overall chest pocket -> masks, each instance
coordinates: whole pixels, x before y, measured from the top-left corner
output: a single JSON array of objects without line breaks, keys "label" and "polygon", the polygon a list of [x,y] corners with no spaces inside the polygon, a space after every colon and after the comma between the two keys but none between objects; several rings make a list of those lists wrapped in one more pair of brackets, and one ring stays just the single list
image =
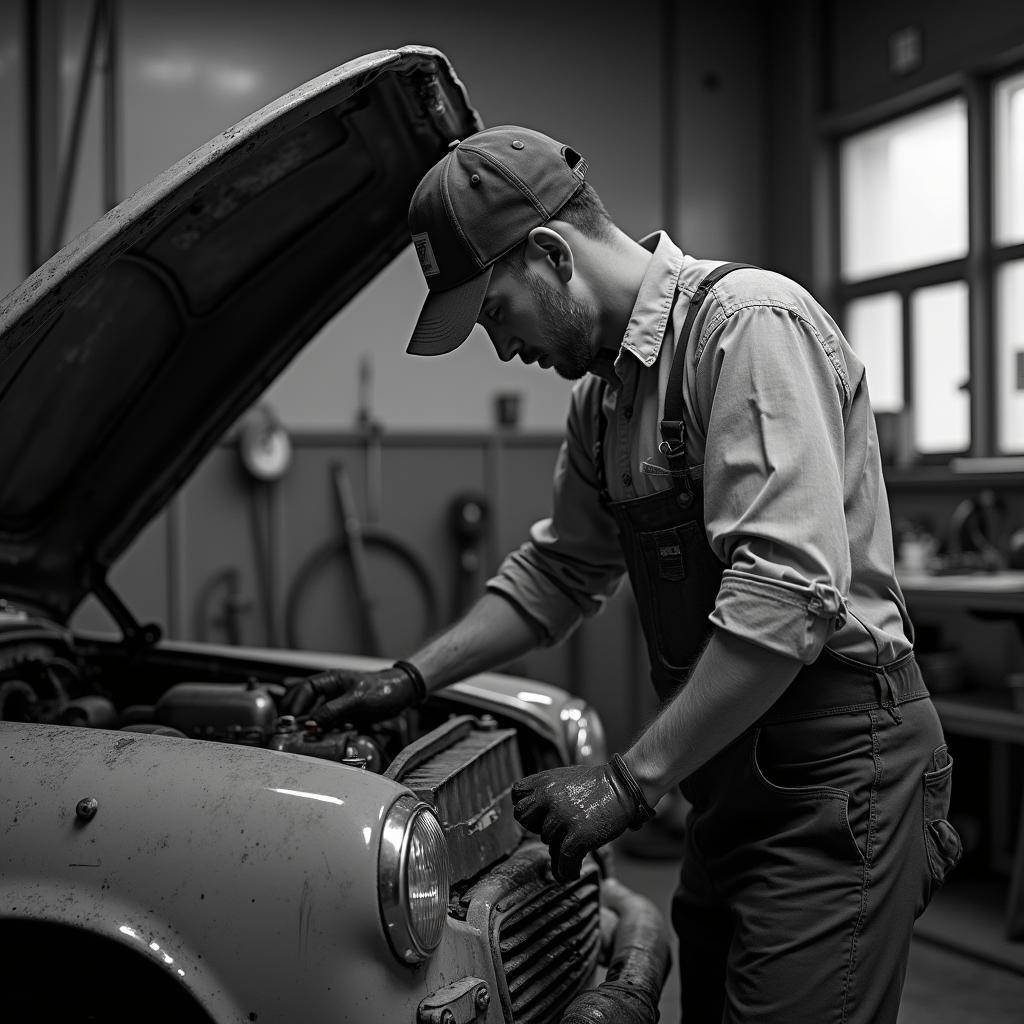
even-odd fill
[{"label": "overall chest pocket", "polygon": [[664,668],[677,673],[687,669],[699,653],[709,629],[708,616],[713,608],[721,580],[722,566],[706,543],[702,523],[690,521],[683,524],[665,529],[639,532],[638,539],[639,556],[634,587],[652,661]]}]

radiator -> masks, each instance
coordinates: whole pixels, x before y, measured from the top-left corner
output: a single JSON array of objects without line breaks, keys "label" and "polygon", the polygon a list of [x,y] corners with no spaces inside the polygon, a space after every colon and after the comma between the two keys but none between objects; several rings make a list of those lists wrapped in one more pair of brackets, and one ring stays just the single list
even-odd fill
[{"label": "radiator", "polygon": [[385,774],[406,786],[435,808],[447,840],[454,884],[470,879],[514,850],[522,838],[522,831],[513,816],[510,792],[512,784],[523,776],[515,730],[492,728],[469,716],[459,716],[450,720],[404,750],[392,763]]}]

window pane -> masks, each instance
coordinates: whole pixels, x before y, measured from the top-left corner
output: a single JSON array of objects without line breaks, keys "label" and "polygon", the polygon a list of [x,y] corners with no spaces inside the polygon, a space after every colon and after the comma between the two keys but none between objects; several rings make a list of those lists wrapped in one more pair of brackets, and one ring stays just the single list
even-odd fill
[{"label": "window pane", "polygon": [[967,286],[963,281],[919,289],[911,296],[912,350],[912,397],[915,447],[920,452],[961,452],[970,446],[970,409],[968,392],[961,389],[969,377],[969,327]]},{"label": "window pane", "polygon": [[994,92],[995,191],[994,228],[997,243],[1008,244],[1024,241],[1024,73],[997,83]]},{"label": "window pane", "polygon": [[998,409],[998,445],[1004,453],[1024,453],[1024,261],[1015,261],[1000,267],[996,280],[997,310],[997,347],[996,386]]},{"label": "window pane", "polygon": [[840,147],[841,203],[841,274],[850,281],[965,256],[968,242],[967,118],[965,101],[957,98],[845,139]]},{"label": "window pane", "polygon": [[900,299],[898,293],[890,292],[851,301],[846,308],[846,337],[865,366],[872,407],[875,412],[896,412],[903,409],[903,370]]}]

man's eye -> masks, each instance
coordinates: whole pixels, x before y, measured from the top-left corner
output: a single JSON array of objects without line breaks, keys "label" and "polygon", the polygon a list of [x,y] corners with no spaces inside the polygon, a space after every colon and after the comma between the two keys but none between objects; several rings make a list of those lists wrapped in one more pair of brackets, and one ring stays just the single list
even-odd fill
[{"label": "man's eye", "polygon": [[501,313],[501,308],[499,304],[493,304],[484,311],[488,319],[496,322],[499,320]]}]

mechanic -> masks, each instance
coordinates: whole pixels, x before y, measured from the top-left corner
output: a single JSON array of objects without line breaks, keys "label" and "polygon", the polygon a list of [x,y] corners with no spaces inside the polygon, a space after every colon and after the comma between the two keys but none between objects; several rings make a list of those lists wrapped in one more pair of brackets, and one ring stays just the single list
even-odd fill
[{"label": "mechanic", "polygon": [[576,151],[530,129],[503,125],[455,143],[422,180],[411,201],[408,223],[429,292],[407,351],[431,356],[456,350],[479,322],[503,361],[537,362],[576,382],[555,473],[552,511],[505,561],[466,616],[394,667],[373,673],[332,671],[309,679],[287,696],[292,711],[306,711],[323,724],[391,716],[437,688],[560,639],[602,606],[628,572],[640,612],[661,710],[627,750],[600,767],[572,766],[533,774],[514,786],[515,816],[549,846],[556,879],[576,878],[583,856],[649,820],[660,797],[679,785],[690,804],[672,920],[678,935],[684,1022],[895,1022],[915,920],[960,854],[960,839],[947,821],[952,761],[913,651],[913,631],[895,575],[889,511],[863,365],[826,311],[799,284],[764,269],[692,258],[661,231],[636,242],[613,223],[586,177],[587,163]]}]

